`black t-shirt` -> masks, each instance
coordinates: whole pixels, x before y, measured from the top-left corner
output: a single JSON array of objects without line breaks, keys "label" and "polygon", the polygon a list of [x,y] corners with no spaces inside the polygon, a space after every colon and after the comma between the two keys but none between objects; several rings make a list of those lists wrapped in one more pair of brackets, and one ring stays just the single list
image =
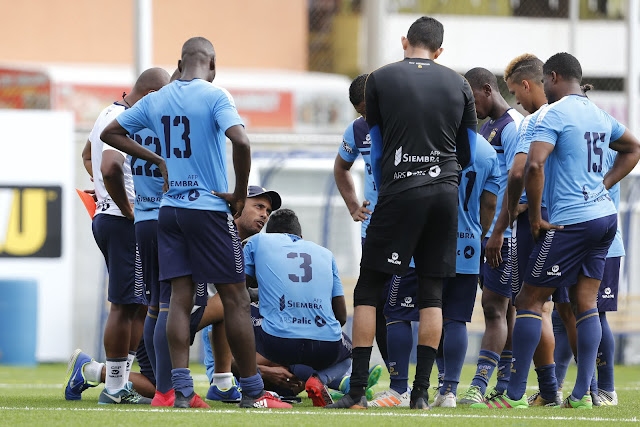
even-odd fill
[{"label": "black t-shirt", "polygon": [[366,108],[366,119],[370,127],[379,126],[382,139],[382,151],[379,195],[395,194],[408,189],[433,183],[450,182],[457,185],[458,164],[456,156],[456,140],[458,133],[476,129],[477,121],[473,94],[467,81],[457,73],[428,59],[406,58],[402,61],[390,64],[372,72],[367,79],[365,92]]}]

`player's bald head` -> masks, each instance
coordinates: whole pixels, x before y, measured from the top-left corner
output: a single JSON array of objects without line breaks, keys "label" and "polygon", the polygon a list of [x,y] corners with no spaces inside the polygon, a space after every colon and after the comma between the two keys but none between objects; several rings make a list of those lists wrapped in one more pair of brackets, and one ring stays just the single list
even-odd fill
[{"label": "player's bald head", "polygon": [[146,94],[151,91],[157,91],[170,82],[170,77],[167,71],[161,68],[151,68],[144,71],[138,78],[133,89],[140,94]]},{"label": "player's bald head", "polygon": [[209,61],[213,58],[215,58],[215,51],[211,42],[207,39],[203,37],[194,37],[187,40],[183,45],[181,55],[182,61],[187,62],[202,62]]},{"label": "player's bald head", "polygon": [[490,71],[484,68],[480,67],[476,67],[468,71],[465,75],[465,77],[473,90],[481,90],[487,83],[494,91],[499,91],[497,80],[496,76]]}]

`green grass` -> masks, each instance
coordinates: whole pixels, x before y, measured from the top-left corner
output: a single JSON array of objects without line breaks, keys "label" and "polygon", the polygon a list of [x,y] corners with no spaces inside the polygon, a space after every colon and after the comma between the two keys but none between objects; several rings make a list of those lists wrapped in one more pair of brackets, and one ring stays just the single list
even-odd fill
[{"label": "green grass", "polygon": [[[464,408],[449,409],[439,408],[426,412],[418,412],[403,408],[387,409],[382,408],[365,411],[330,411],[312,407],[310,400],[306,398],[291,411],[240,410],[231,404],[213,403],[211,410],[187,410],[159,409],[147,407],[109,406],[96,405],[101,386],[84,391],[82,401],[68,402],[64,400],[61,384],[65,376],[66,364],[44,364],[34,368],[23,368],[0,366],[0,425],[81,425],[88,426],[191,425],[202,423],[230,426],[240,425],[269,426],[339,425],[351,427],[363,425],[413,425],[417,422],[433,425],[465,423],[465,427],[480,425],[561,425],[597,422],[640,422],[640,366],[616,366],[616,383],[620,404],[616,407],[602,407],[587,411],[546,408],[530,408],[525,410],[481,411]],[[193,369],[196,391],[205,396],[208,386],[202,367],[194,365]],[[466,364],[463,371],[460,391],[464,391],[473,375],[474,367]],[[388,388],[388,376],[383,376],[377,390]],[[571,366],[567,378],[572,380],[575,376],[575,367]],[[565,386],[565,396],[573,385],[568,382]],[[530,376],[529,386],[536,384],[535,378]]]}]

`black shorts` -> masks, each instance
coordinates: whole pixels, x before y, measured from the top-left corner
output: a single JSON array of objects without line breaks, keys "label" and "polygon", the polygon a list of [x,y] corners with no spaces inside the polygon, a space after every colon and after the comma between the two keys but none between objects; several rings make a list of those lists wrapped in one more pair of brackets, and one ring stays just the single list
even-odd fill
[{"label": "black shorts", "polygon": [[393,195],[381,196],[378,200],[368,228],[363,250],[362,266],[389,274],[403,275],[407,272],[411,258],[414,257],[416,273],[431,277],[456,277],[457,232],[458,210],[458,190],[456,185],[449,183],[440,183],[413,188]]}]

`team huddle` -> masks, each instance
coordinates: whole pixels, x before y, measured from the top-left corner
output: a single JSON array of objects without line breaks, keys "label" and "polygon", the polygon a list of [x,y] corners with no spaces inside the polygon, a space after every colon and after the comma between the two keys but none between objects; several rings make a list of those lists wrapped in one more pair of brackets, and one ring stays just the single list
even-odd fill
[{"label": "team huddle", "polygon": [[[614,340],[605,313],[616,310],[619,269],[624,250],[617,222],[619,183],[640,161],[640,142],[618,122],[588,99],[578,59],[560,52],[544,62],[529,53],[516,57],[505,69],[504,80],[517,101],[530,115],[524,117],[503,99],[494,73],[475,67],[462,76],[434,61],[442,52],[443,26],[433,18],[421,17],[401,40],[405,59],[356,77],[349,88],[349,99],[360,116],[347,127],[333,167],[336,184],[354,221],[361,221],[363,254],[355,291],[352,338],[341,331],[347,317],[344,293],[332,252],[304,238],[296,213],[283,207],[279,193],[248,184],[251,159],[249,140],[230,93],[215,85],[215,52],[209,40],[197,37],[185,42],[175,75],[154,67],[141,74],[130,93],[101,112],[81,156],[95,185],[96,211],[92,225],[95,239],[108,264],[110,308],[104,335],[106,362],[100,363],[78,349],[71,355],[64,387],[66,400],[79,400],[84,390],[105,382],[98,403],[205,408],[210,406],[195,392],[189,366],[189,346],[201,329],[210,387],[205,399],[235,403],[244,408],[290,408],[304,389],[315,406],[338,410],[396,406],[417,409],[466,405],[483,410],[548,406],[579,408],[618,404],[613,379]],[[458,390],[478,283],[481,287],[485,326],[475,375],[464,394]],[[369,365],[375,338],[391,378],[389,390],[372,395],[383,368]],[[365,199],[360,203],[349,171],[360,154],[365,161]],[[572,357],[579,366],[574,388],[565,399],[562,385]],[[228,193],[226,139],[231,140],[235,189]],[[531,361],[538,375],[539,391],[527,397],[525,393]],[[415,382],[409,387],[409,355],[417,347]],[[438,371],[438,387],[432,400],[428,393],[434,362]],[[418,342],[414,344],[411,321],[419,321]],[[137,358],[141,372],[131,372],[131,363]],[[488,119],[477,132],[477,119]],[[495,371],[497,383],[488,388]]]}]

